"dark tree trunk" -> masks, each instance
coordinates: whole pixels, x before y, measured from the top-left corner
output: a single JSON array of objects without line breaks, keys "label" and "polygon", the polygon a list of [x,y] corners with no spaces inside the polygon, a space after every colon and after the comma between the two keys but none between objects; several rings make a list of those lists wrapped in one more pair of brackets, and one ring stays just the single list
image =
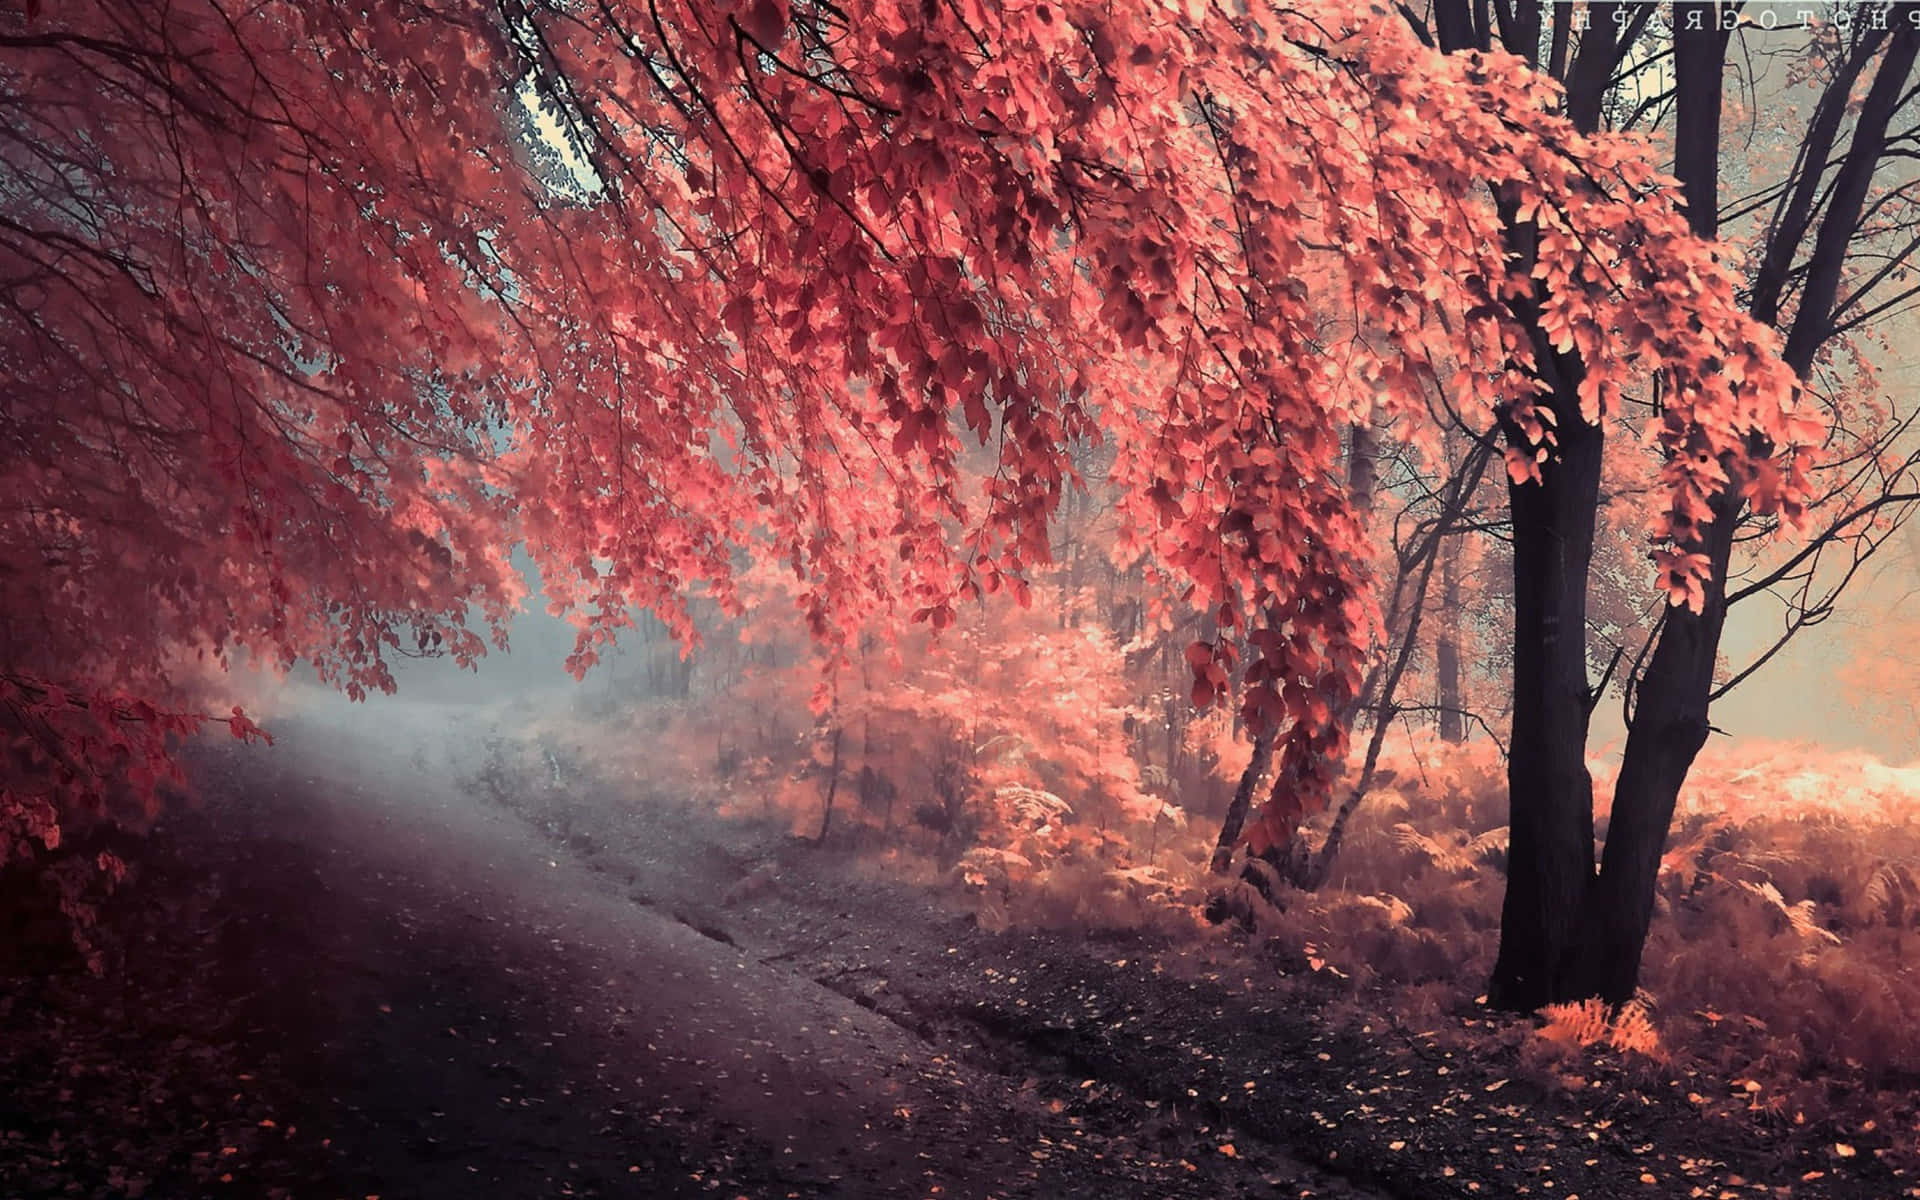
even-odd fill
[{"label": "dark tree trunk", "polygon": [[1682,183],[1684,204],[1691,228],[1705,238],[1717,235],[1720,131],[1723,86],[1720,76],[1724,59],[1723,31],[1719,29],[1719,0],[1688,0],[1675,5],[1673,48],[1676,89],[1675,157]]},{"label": "dark tree trunk", "polygon": [[[1571,401],[1581,364],[1545,352],[1534,305],[1523,297],[1513,314],[1531,332],[1563,444],[1558,459],[1543,466],[1544,483],[1512,487],[1516,597],[1514,707],[1511,757],[1512,847],[1500,953],[1488,994],[1494,1005],[1520,1009],[1598,994],[1617,1001],[1631,997],[1653,904],[1657,870],[1678,792],[1708,732],[1707,710],[1724,616],[1728,555],[1745,503],[1733,496],[1700,546],[1714,564],[1703,611],[1669,610],[1645,674],[1632,684],[1636,700],[1601,873],[1594,875],[1591,785],[1583,759],[1590,699],[1586,680],[1584,588],[1591,546],[1601,433],[1584,425]],[[1920,30],[1903,18],[1882,29],[1858,29],[1814,109],[1790,186],[1780,191],[1749,296],[1750,313],[1763,324],[1779,325],[1784,297],[1798,295],[1783,357],[1804,380],[1817,350],[1834,334],[1836,292],[1872,174],[1886,151],[1889,119],[1901,106],[1920,43]],[[1694,231],[1711,238],[1717,229],[1719,121],[1728,34],[1717,27],[1724,5],[1686,0],[1673,6],[1677,171]],[[1621,62],[1659,7],[1600,0],[1589,6],[1589,26],[1571,50],[1564,15],[1556,11],[1548,68],[1566,84],[1568,115],[1584,133],[1595,130]],[[1494,33],[1489,7],[1467,0],[1434,0],[1432,33],[1443,51],[1485,48]],[[1538,55],[1540,5],[1520,5],[1497,14],[1505,48],[1534,62]],[[1505,213],[1508,241],[1522,270],[1531,260],[1532,231]],[[1854,119],[1842,160],[1835,157],[1860,79],[1876,61],[1873,83]]]},{"label": "dark tree trunk", "polygon": [[[1572,989],[1579,996],[1596,996],[1617,1005],[1633,998],[1656,895],[1657,877],[1679,790],[1708,735],[1708,699],[1725,612],[1724,583],[1738,508],[1723,504],[1709,535],[1713,573],[1701,614],[1670,606],[1663,616],[1652,658],[1635,691],[1637,702],[1616,787],[1601,870],[1587,894]],[[1690,226],[1704,238],[1717,235],[1722,44],[1714,4],[1676,4],[1676,157]],[[1689,28],[1682,15],[1697,19],[1699,28]]]},{"label": "dark tree trunk", "polygon": [[1458,745],[1465,740],[1464,706],[1461,685],[1460,640],[1460,585],[1458,575],[1458,538],[1449,538],[1441,552],[1441,621],[1435,647],[1437,685],[1438,729],[1442,741]]},{"label": "dark tree trunk", "polygon": [[1599,875],[1588,894],[1573,989],[1578,996],[1596,995],[1615,1005],[1631,999],[1637,988],[1641,959],[1654,908],[1657,878],[1680,788],[1709,733],[1708,705],[1726,609],[1723,585],[1738,514],[1729,504],[1712,527],[1709,551],[1715,571],[1702,612],[1670,607],[1665,613],[1656,648],[1635,692],[1639,704],[1632,716]]},{"label": "dark tree trunk", "polygon": [[1238,846],[1251,805],[1254,789],[1271,760],[1275,737],[1271,730],[1256,736],[1249,762],[1242,775],[1224,819],[1210,866],[1211,872],[1216,875],[1226,875],[1231,867],[1234,853]]},{"label": "dark tree trunk", "polygon": [[829,834],[838,784],[841,772],[841,752],[844,729],[836,725],[832,741],[832,755],[829,770],[829,785],[825,796],[822,821],[815,844],[824,844]]},{"label": "dark tree trunk", "polygon": [[[1510,847],[1500,946],[1487,994],[1490,1006],[1522,1012],[1576,997],[1574,970],[1580,924],[1595,871],[1592,780],[1584,762],[1592,699],[1587,670],[1587,595],[1605,432],[1583,420],[1577,397],[1585,366],[1577,356],[1555,353],[1540,330],[1537,300],[1524,297],[1514,303],[1515,314],[1531,333],[1540,375],[1552,393],[1543,399],[1555,414],[1559,453],[1540,466],[1540,483],[1510,483],[1515,604],[1513,698],[1509,759]],[[1616,23],[1618,4],[1594,5],[1591,30],[1582,36],[1566,72],[1568,114],[1583,132],[1596,129],[1609,81],[1632,37]],[[1505,213],[1509,244],[1531,263],[1538,231]],[[1526,454],[1534,451],[1520,430],[1507,426],[1507,441]]]},{"label": "dark tree trunk", "polygon": [[[1633,997],[1655,901],[1658,871],[1680,789],[1710,731],[1708,712],[1727,607],[1726,584],[1733,543],[1746,502],[1737,495],[1720,500],[1702,547],[1712,566],[1701,613],[1671,606],[1664,615],[1650,662],[1632,690],[1635,698],[1602,866],[1588,900],[1577,991],[1618,1003]],[[1903,20],[1889,35],[1862,37],[1838,84],[1824,94],[1809,138],[1811,161],[1824,163],[1852,83],[1884,38],[1886,49],[1857,118],[1844,160],[1835,176],[1802,278],[1800,303],[1787,336],[1783,359],[1804,380],[1821,345],[1830,338],[1837,288],[1873,173],[1886,151],[1888,123],[1900,107],[1920,45],[1920,32]],[[1719,63],[1698,39],[1676,43],[1678,145],[1701,148],[1716,144],[1720,105]],[[1820,171],[1802,176],[1771,236],[1753,298],[1753,315],[1768,324],[1777,320],[1779,288],[1769,264],[1791,262],[1804,239]],[[1718,175],[1717,160],[1702,149],[1678,163],[1693,228],[1710,237],[1718,224],[1710,202]]]},{"label": "dark tree trunk", "polygon": [[[1487,997],[1495,1007],[1527,1012],[1570,995],[1569,965],[1585,892],[1594,874],[1593,797],[1584,757],[1591,703],[1587,674],[1586,597],[1603,443],[1601,432],[1581,422],[1576,407],[1560,421],[1561,454],[1542,466],[1542,481],[1510,484],[1515,584],[1514,707],[1508,766],[1511,847],[1500,947]],[[1560,387],[1555,401],[1574,397],[1573,387]]]},{"label": "dark tree trunk", "polygon": [[[1538,401],[1553,410],[1559,443],[1555,457],[1540,465],[1541,482],[1510,484],[1515,595],[1513,710],[1508,768],[1511,844],[1500,948],[1487,996],[1496,1007],[1526,1011],[1569,996],[1569,969],[1586,889],[1594,876],[1593,800],[1584,754],[1591,702],[1586,658],[1586,597],[1605,433],[1583,421],[1577,397],[1585,366],[1576,354],[1557,353],[1540,330],[1537,299],[1522,296],[1513,302],[1514,316],[1532,337],[1537,373],[1549,392]],[[1590,5],[1590,23],[1569,60],[1557,16],[1551,66],[1564,67],[1568,115],[1583,133],[1598,128],[1607,89],[1623,57],[1644,28],[1649,14],[1611,2]],[[1452,52],[1484,46],[1494,34],[1482,10],[1463,0],[1436,0],[1436,32],[1441,50]],[[1535,63],[1539,59],[1542,5],[1516,5],[1498,30],[1505,48]],[[1516,268],[1524,270],[1535,258],[1537,231],[1503,202],[1502,216]],[[1503,421],[1507,442],[1530,456],[1536,451],[1520,430]]]}]

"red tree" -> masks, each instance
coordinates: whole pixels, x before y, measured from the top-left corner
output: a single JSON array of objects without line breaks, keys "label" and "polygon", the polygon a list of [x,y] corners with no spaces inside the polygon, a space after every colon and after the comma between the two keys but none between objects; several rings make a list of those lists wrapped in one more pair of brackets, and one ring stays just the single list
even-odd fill
[{"label": "red tree", "polygon": [[[351,690],[389,686],[386,655],[439,641],[470,657],[467,604],[497,618],[516,597],[504,547],[524,538],[558,608],[581,622],[577,670],[643,606],[684,635],[691,586],[734,606],[734,551],[747,546],[796,570],[814,635],[842,649],[877,605],[947,626],[963,596],[1010,586],[1048,554],[1047,521],[1072,478],[1072,442],[1112,438],[1132,520],[1172,586],[1221,632],[1193,646],[1196,702],[1235,693],[1254,726],[1281,731],[1282,765],[1264,829],[1281,834],[1324,797],[1375,619],[1360,528],[1339,465],[1342,428],[1417,408],[1426,387],[1503,416],[1511,475],[1530,479],[1650,371],[1665,380],[1666,497],[1655,531],[1674,593],[1698,595],[1708,568],[1696,518],[1731,487],[1762,508],[1792,507],[1803,480],[1794,384],[1638,142],[1587,134],[1555,112],[1556,94],[1513,57],[1439,55],[1384,9],[1128,5],[719,2],[359,6],[95,0],[8,18],[0,51],[11,122],[0,217],[12,445],[6,476],[7,650],[20,728],[35,729],[60,681],[177,706],[170,654],[308,657]],[[1566,404],[1535,399],[1542,374],[1576,350],[1586,365]],[[956,458],[967,435],[994,447],[997,473],[967,489]],[[1502,216],[1536,231],[1516,272]],[[37,784],[11,776],[9,811]]]}]

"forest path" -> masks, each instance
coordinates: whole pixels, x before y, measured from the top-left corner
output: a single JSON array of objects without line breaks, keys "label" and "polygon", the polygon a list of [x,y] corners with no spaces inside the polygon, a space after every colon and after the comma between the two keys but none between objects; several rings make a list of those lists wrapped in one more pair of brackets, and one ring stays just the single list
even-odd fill
[{"label": "forest path", "polygon": [[[1078,1152],[1076,1128],[1020,1094],[1012,1081],[953,1061],[900,1023],[778,962],[766,962],[675,917],[713,899],[733,878],[727,860],[655,846],[627,886],[586,865],[514,814],[424,768],[424,755],[383,748],[322,720],[278,721],[273,751],[220,754],[204,812],[172,822],[173,847],[218,895],[217,993],[234,1001],[229,1034],[290,1087],[278,1121],[327,1138],[308,1165],[279,1168],[291,1196],[395,1196],[1215,1196],[1305,1180],[1312,1173],[1275,1155],[1206,1161],[1204,1171],[1145,1154],[1137,1161]],[[414,709],[385,716],[389,745],[444,747],[451,728]],[[683,905],[671,890],[700,889]]]}]

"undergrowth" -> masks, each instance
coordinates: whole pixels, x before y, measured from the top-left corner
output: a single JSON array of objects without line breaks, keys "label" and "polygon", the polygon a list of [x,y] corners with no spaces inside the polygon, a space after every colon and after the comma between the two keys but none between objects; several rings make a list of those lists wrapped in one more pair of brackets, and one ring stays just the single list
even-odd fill
[{"label": "undergrowth", "polygon": [[[1754,746],[1703,755],[1687,785],[1666,855],[1639,1001],[1613,1012],[1597,1004],[1560,1006],[1527,1023],[1493,1018],[1480,995],[1497,950],[1506,858],[1504,765],[1490,742],[1452,746],[1424,737],[1390,747],[1378,787],[1359,805],[1328,879],[1315,893],[1273,888],[1274,903],[1239,879],[1228,883],[1243,920],[1217,929],[1200,918],[1203,903],[1224,884],[1205,872],[1216,822],[1170,804],[1080,807],[1082,799],[1018,781],[1032,754],[970,766],[958,820],[950,796],[933,805],[926,771],[917,787],[878,783],[851,767],[839,782],[832,840],[897,874],[944,888],[985,928],[1032,927],[1153,933],[1171,945],[1200,943],[1314,976],[1314,994],[1357,1024],[1388,1016],[1407,1030],[1512,1051],[1518,1070],[1549,1091],[1581,1091],[1597,1074],[1682,1081],[1699,1110],[1750,1122],[1831,1126],[1838,1146],[1855,1131],[1911,1138],[1917,1126],[1910,1088],[1920,1077],[1920,993],[1910,965],[1920,961],[1920,769],[1888,767],[1866,756],[1791,746]],[[690,799],[739,820],[780,823],[797,837],[816,837],[829,784],[807,730],[798,723],[745,745],[710,705],[644,704],[594,733],[548,734],[589,740],[574,750],[647,780],[695,781]],[[1612,769],[1599,758],[1593,762],[1602,841]]]}]

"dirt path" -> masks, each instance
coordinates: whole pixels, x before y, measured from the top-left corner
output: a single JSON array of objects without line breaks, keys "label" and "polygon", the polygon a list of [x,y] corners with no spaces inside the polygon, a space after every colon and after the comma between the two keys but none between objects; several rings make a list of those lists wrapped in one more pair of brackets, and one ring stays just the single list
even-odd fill
[{"label": "dirt path", "polygon": [[283,864],[261,856],[263,837],[251,839],[260,895],[246,907],[268,914],[232,966],[237,978],[279,965],[288,944],[305,945],[291,977],[260,996],[261,1035],[278,1040],[305,1028],[325,1035],[301,1048],[298,1076],[312,1093],[336,1096],[328,1123],[352,1132],[372,1170],[355,1185],[392,1195],[451,1195],[480,1182],[494,1195],[708,1193],[714,1180],[726,1187],[778,1184],[807,1195],[1049,1195],[1122,1183],[1094,1164],[1038,1168],[1021,1120],[997,1089],[883,1017],[788,969],[764,963],[628,896],[510,819],[430,786],[396,789],[353,778],[359,771],[273,782],[267,817]]},{"label": "dirt path", "polygon": [[[1271,1154],[1246,1162],[1217,1156],[1202,1169],[1105,1158],[1008,1080],[955,1060],[885,1015],[794,970],[704,933],[552,844],[519,817],[467,795],[402,758],[328,753],[338,736],[317,723],[282,723],[271,755],[220,755],[207,811],[171,821],[163,840],[173,861],[146,885],[203,890],[203,999],[196,1017],[219,1026],[205,1040],[234,1047],[244,1084],[261,1090],[265,1125],[294,1136],[240,1147],[180,1154],[176,1170],[141,1175],[151,1195],[431,1196],[1014,1196],[1217,1195],[1311,1176]],[[130,950],[125,979],[185,960],[178,945]],[[675,859],[649,884],[688,884],[689,863]],[[0,1195],[36,1195],[18,1182]]]}]

